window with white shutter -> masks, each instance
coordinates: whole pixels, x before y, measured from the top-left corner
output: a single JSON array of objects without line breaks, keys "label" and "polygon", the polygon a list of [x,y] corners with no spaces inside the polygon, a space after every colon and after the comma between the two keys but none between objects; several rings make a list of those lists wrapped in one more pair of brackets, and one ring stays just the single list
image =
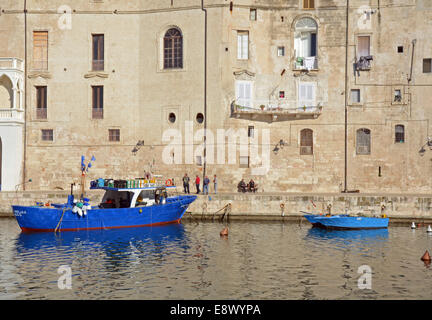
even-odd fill
[{"label": "window with white shutter", "polygon": [[308,107],[312,107],[316,106],[316,83],[312,82],[299,82],[298,91],[298,104],[299,108]]},{"label": "window with white shutter", "polygon": [[238,51],[237,59],[242,60],[247,60],[248,58],[248,49],[249,39],[249,35],[248,31],[238,31],[237,34],[237,47]]},{"label": "window with white shutter", "polygon": [[252,83],[251,81],[247,81],[239,80],[240,81],[236,81],[236,104],[241,106],[243,107],[247,107],[251,108],[252,106]]}]

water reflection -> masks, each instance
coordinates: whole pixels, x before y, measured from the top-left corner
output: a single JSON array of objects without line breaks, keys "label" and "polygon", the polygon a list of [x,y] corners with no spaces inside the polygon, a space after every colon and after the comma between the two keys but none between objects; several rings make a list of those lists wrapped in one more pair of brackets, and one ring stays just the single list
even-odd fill
[{"label": "water reflection", "polygon": [[23,233],[19,234],[16,244],[16,249],[18,253],[24,257],[30,255],[40,253],[45,253],[54,250],[64,253],[67,251],[72,252],[80,249],[84,249],[89,252],[103,251],[107,258],[112,258],[117,261],[133,259],[136,254],[143,255],[150,255],[154,258],[156,258],[176,250],[188,248],[184,227],[182,224],[172,224],[172,225],[152,227],[130,228],[120,229],[98,230],[55,233]]},{"label": "water reflection", "polygon": [[346,241],[356,241],[373,240],[380,241],[388,239],[388,229],[379,229],[347,230],[331,230],[319,228],[310,228],[308,232],[307,237],[332,240],[345,242]]}]

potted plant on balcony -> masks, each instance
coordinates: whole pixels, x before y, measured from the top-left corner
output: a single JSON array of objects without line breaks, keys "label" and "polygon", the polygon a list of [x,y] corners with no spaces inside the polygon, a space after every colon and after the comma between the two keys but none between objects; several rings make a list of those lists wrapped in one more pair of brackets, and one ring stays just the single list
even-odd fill
[{"label": "potted plant on balcony", "polygon": [[263,112],[265,108],[265,105],[262,104],[261,106],[260,104],[260,108]]}]

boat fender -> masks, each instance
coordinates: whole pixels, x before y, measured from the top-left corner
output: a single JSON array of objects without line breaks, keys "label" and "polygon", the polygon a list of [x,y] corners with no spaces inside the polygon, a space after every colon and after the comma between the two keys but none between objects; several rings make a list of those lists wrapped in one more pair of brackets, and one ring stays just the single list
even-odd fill
[{"label": "boat fender", "polygon": [[81,208],[77,207],[77,211],[78,215],[82,217],[83,216],[83,212]]},{"label": "boat fender", "polygon": [[78,213],[78,207],[74,206],[72,210],[73,213]]},{"label": "boat fender", "polygon": [[412,222],[411,229],[416,229],[416,226],[414,222]]},{"label": "boat fender", "polygon": [[165,182],[166,186],[173,186],[173,183],[171,179],[167,179]]},{"label": "boat fender", "polygon": [[432,229],[430,225],[428,225],[427,232],[428,233],[432,233]]}]

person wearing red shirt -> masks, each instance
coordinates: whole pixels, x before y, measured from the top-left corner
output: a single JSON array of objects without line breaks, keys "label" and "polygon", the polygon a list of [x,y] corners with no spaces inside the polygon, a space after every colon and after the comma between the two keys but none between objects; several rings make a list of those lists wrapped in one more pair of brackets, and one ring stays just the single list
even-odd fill
[{"label": "person wearing red shirt", "polygon": [[196,184],[196,188],[197,192],[195,193],[199,194],[200,192],[200,179],[198,175],[197,174],[195,182]]}]

